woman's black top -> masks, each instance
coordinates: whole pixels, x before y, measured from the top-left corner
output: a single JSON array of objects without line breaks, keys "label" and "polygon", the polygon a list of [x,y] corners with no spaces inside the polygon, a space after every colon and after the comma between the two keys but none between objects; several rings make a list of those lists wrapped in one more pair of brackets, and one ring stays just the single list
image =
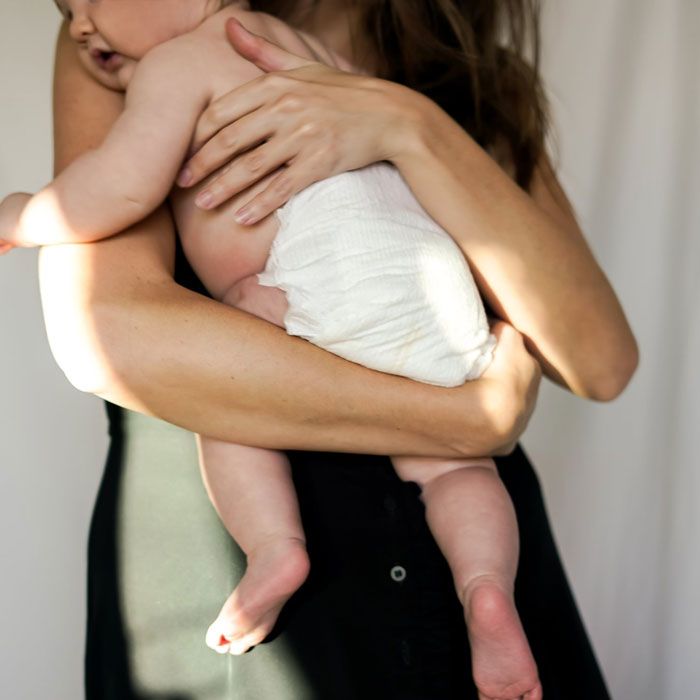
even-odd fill
[{"label": "woman's black top", "polygon": [[[308,542],[312,575],[286,606],[270,639],[241,657],[220,656],[205,647],[204,633],[244,570],[245,559],[218,519],[202,487],[193,434],[163,422],[107,404],[111,444],[90,531],[86,681],[87,700],[408,700],[476,700],[463,615],[448,568],[427,527],[417,485],[399,480],[388,457],[288,450]],[[538,480],[522,449],[495,461],[516,508],[522,552],[515,589],[516,602],[541,675],[545,700],[606,700],[609,696],[567,582],[550,529]],[[176,280],[206,295],[178,246]]]}]

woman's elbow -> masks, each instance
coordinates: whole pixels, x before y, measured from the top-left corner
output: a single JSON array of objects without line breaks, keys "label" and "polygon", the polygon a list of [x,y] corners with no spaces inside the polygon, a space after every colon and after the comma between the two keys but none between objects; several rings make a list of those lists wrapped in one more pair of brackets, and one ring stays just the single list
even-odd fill
[{"label": "woman's elbow", "polygon": [[595,401],[604,402],[609,402],[620,396],[630,382],[638,367],[640,358],[638,345],[634,337],[630,332],[630,336],[617,346],[606,356],[602,360],[603,364],[599,365],[591,380],[585,387],[585,397]]},{"label": "woman's elbow", "polygon": [[97,338],[79,334],[58,333],[59,337],[49,337],[49,343],[55,360],[67,379],[73,387],[82,392],[104,397],[108,394],[118,375],[114,370],[114,364],[108,353],[103,352],[103,345]]},{"label": "woman's elbow", "polygon": [[56,306],[44,302],[44,316],[47,335],[51,351],[56,362],[70,383],[79,391],[105,397],[110,394],[119,376],[117,357],[118,348],[110,340],[109,323],[106,319],[106,312],[95,305],[86,305],[79,313],[71,312],[69,306]]},{"label": "woman's elbow", "polygon": [[108,373],[101,367],[97,365],[93,365],[72,363],[63,363],[59,361],[58,364],[69,382],[75,389],[82,392],[104,398],[110,394],[110,382],[108,378]]}]

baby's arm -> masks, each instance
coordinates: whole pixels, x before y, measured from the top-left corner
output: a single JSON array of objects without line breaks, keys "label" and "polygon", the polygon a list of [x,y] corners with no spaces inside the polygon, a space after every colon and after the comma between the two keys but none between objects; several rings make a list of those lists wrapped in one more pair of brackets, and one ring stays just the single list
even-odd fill
[{"label": "baby's arm", "polygon": [[36,196],[19,201],[17,196],[8,197],[0,208],[0,238],[19,246],[90,242],[115,234],[145,218],[167,197],[186,153],[197,118],[206,105],[209,97],[197,51],[191,44],[196,40],[186,35],[154,49],[140,62],[128,89],[125,109],[100,147],[86,153],[75,161]]}]

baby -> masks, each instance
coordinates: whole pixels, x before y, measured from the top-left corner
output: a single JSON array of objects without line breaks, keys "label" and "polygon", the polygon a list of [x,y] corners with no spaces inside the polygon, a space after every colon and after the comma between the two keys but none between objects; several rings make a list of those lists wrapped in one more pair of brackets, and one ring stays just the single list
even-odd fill
[{"label": "baby", "polygon": [[[78,158],[36,196],[13,194],[0,205],[0,254],[15,246],[95,241],[115,234],[143,219],[169,197],[187,258],[214,298],[258,316],[339,355],[372,368],[443,386],[455,386],[482,373],[494,351],[481,301],[462,254],[449,235],[428,216],[393,165],[384,161],[312,184],[250,230],[233,222],[232,211],[240,205],[238,199],[212,212],[197,208],[192,191],[172,187],[188,151],[197,119],[211,101],[262,73],[230,49],[225,37],[225,22],[232,17],[288,50],[351,70],[316,41],[267,14],[250,12],[246,2],[198,0],[57,0],[86,69],[108,88],[127,91],[125,109],[100,147]],[[483,699],[542,698],[536,667],[512,599],[518,555],[518,534],[513,509],[492,459],[445,459],[404,457],[391,459],[400,478],[420,484],[429,526],[450,565],[469,631],[474,679]],[[283,605],[305,580],[310,566],[288,462],[283,452],[238,445],[198,436],[200,459],[207,490],[226,527],[247,556],[247,571],[206,634],[207,644],[218,652],[240,654],[262,641],[271,630]],[[276,173],[271,173],[245,193],[247,198],[262,190]]]}]

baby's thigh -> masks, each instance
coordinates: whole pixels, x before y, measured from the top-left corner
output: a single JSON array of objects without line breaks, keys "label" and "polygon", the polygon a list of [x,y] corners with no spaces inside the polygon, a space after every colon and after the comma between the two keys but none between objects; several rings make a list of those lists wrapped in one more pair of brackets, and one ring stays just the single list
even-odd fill
[{"label": "baby's thigh", "polygon": [[263,286],[258,283],[257,275],[253,274],[240,280],[234,284],[222,298],[222,302],[252,314],[267,321],[284,328],[284,317],[288,307],[287,298],[285,292],[276,287]]}]

